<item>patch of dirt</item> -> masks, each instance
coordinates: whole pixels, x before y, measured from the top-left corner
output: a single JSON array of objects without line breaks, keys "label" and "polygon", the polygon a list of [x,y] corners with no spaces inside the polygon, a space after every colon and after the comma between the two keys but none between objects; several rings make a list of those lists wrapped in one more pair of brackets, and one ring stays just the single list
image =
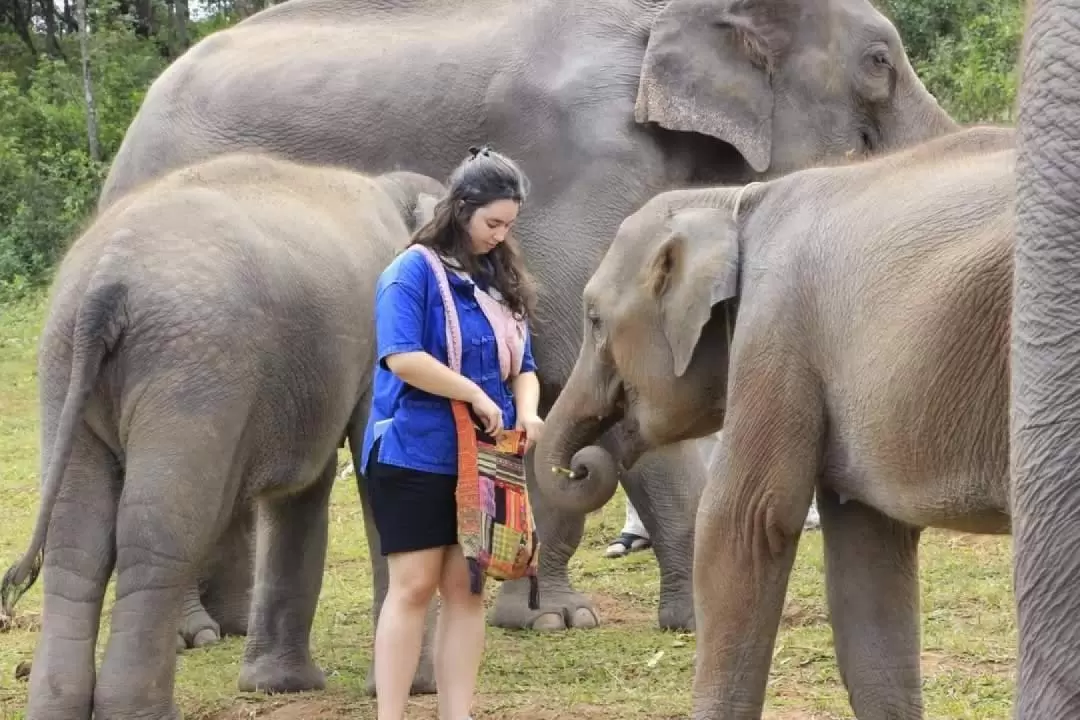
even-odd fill
[{"label": "patch of dirt", "polygon": [[955,673],[967,676],[979,675],[989,672],[999,677],[1008,678],[1012,677],[1015,669],[1015,663],[1008,659],[984,658],[975,658],[953,655],[940,652],[923,650],[920,657],[921,665],[921,672],[924,678],[938,674]]},{"label": "patch of dirt", "polygon": [[[488,707],[481,701],[474,716],[478,720],[573,720],[579,718],[586,720],[613,720],[623,716],[623,712],[614,708],[605,708],[600,706],[579,704],[571,708],[553,709],[549,708],[525,707],[506,709]],[[654,720],[675,720],[670,716],[659,716]],[[430,720],[436,720],[434,714]],[[429,720],[425,715],[424,720]]]},{"label": "patch of dirt", "polygon": [[806,607],[797,603],[789,602],[784,607],[781,620],[781,627],[806,627],[828,623],[828,615],[819,608],[813,607]]},{"label": "patch of dirt", "polygon": [[204,720],[332,720],[362,716],[355,711],[355,706],[339,698],[293,698],[289,699],[271,700],[252,702],[240,701],[232,707],[207,716]]},{"label": "patch of dirt", "polygon": [[601,626],[640,625],[656,624],[657,618],[655,606],[648,609],[638,607],[627,600],[622,600],[613,596],[591,592],[588,596],[593,603],[599,616]]},{"label": "patch of dirt", "polygon": [[[201,720],[351,720],[374,717],[374,703],[350,702],[341,697],[297,698],[248,702],[241,701],[233,707],[202,718]],[[488,698],[480,695],[474,715],[477,720],[618,720],[624,717],[623,709],[591,705],[579,704],[569,708],[544,708],[523,699],[521,707],[507,707],[507,696]],[[410,720],[438,720],[435,697],[423,696],[410,698],[408,713]],[[766,715],[764,720],[814,720],[811,715]],[[651,720],[682,720],[682,716],[659,715],[649,716]]]}]

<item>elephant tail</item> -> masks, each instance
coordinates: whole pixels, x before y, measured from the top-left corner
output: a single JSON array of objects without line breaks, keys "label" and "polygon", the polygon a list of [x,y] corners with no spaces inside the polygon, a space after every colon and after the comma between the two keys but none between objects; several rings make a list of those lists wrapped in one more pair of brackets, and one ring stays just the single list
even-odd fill
[{"label": "elephant tail", "polygon": [[72,356],[69,384],[56,428],[51,456],[41,488],[41,500],[30,546],[19,562],[9,567],[0,583],[0,625],[10,623],[12,607],[35,582],[43,564],[46,532],[72,450],[76,431],[88,399],[95,386],[98,374],[105,356],[118,340],[121,333],[121,309],[127,293],[126,284],[111,278],[104,280],[103,266],[107,262],[102,258],[77,308],[72,340]]}]

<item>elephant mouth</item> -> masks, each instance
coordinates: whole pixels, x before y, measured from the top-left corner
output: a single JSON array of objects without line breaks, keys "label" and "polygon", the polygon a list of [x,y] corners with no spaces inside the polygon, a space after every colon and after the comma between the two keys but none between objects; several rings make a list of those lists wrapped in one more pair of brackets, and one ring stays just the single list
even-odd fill
[{"label": "elephant mouth", "polygon": [[621,428],[623,439],[620,465],[622,472],[627,472],[632,469],[641,456],[651,449],[651,445],[643,433],[639,417],[640,405],[636,392],[623,386],[615,403],[616,415],[621,421]]}]

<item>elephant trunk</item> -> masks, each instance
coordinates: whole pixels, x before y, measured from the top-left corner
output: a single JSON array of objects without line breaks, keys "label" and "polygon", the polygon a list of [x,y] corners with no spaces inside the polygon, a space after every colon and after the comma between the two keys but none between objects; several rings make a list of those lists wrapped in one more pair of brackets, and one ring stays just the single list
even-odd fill
[{"label": "elephant trunk", "polygon": [[585,514],[600,509],[610,500],[619,484],[619,468],[607,449],[592,444],[618,420],[615,398],[602,399],[595,383],[582,371],[580,361],[546,419],[546,431],[536,446],[537,483],[545,498],[558,509],[577,514]]},{"label": "elephant trunk", "polygon": [[908,62],[905,72],[901,71],[893,107],[895,111],[884,115],[881,121],[881,138],[888,138],[887,144],[879,150],[886,152],[911,146],[959,130],[960,126],[941,106],[936,99],[927,89]]}]

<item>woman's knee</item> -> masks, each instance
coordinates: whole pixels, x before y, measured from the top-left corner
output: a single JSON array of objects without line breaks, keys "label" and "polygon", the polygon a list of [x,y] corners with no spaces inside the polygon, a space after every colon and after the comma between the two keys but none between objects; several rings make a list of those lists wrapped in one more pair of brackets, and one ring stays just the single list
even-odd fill
[{"label": "woman's knee", "polygon": [[468,564],[459,546],[455,545],[447,550],[447,554],[439,584],[440,595],[447,601],[456,604],[482,603],[483,593],[477,594],[471,592],[471,581]]},{"label": "woman's knee", "polygon": [[440,547],[426,550],[390,555],[388,558],[389,572],[388,600],[392,595],[397,602],[415,607],[426,607],[440,584],[444,550]]}]

